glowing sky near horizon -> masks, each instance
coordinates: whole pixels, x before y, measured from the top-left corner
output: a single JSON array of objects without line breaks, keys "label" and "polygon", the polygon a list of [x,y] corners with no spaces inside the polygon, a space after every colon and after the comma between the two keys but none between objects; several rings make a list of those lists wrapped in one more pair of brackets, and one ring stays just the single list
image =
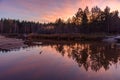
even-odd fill
[{"label": "glowing sky near horizon", "polygon": [[48,22],[52,22],[56,20],[57,18],[61,18],[65,20],[70,17],[72,17],[77,11],[79,7],[80,9],[80,7],[84,9],[87,5],[90,8],[96,6],[96,5],[102,9],[103,9],[107,6],[109,6],[113,12],[113,10],[117,10],[120,11],[120,0],[0,0],[0,18],[4,18],[17,19],[31,21]]}]

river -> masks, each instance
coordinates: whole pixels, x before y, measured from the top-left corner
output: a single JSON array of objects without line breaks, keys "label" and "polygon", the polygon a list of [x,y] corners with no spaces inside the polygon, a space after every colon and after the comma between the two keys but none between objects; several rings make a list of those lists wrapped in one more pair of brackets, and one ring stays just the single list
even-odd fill
[{"label": "river", "polygon": [[120,47],[119,45],[102,42],[42,42],[42,44],[40,45],[36,45],[23,48],[21,48],[9,51],[3,50],[0,51],[0,80],[120,80],[120,75],[119,77],[120,69]]}]

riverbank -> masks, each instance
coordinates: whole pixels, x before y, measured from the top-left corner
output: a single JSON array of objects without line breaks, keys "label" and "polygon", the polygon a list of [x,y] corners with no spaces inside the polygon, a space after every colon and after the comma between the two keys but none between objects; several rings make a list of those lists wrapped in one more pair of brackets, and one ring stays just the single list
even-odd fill
[{"label": "riverbank", "polygon": [[0,35],[0,49],[3,50],[8,50],[15,49],[23,47],[26,47],[28,45],[25,45],[23,40],[22,39],[8,38]]},{"label": "riverbank", "polygon": [[41,45],[43,43],[49,43],[53,42],[51,43],[55,42],[59,43],[63,42],[62,43],[76,42],[80,43],[78,42],[99,42],[104,40],[104,38],[108,35],[102,34],[30,34],[26,35],[20,34],[4,34],[4,36],[0,36],[0,49],[5,50],[9,50],[18,48],[22,47],[26,47],[27,44],[27,46],[36,45]]},{"label": "riverbank", "polygon": [[37,41],[42,40],[49,40],[62,41],[100,41],[107,35],[103,34],[29,34],[27,38],[28,39]]}]

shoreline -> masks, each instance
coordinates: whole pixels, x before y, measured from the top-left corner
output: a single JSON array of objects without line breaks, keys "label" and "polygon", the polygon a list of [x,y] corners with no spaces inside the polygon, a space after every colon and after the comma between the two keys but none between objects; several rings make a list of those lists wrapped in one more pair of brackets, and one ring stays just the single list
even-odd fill
[{"label": "shoreline", "polygon": [[61,41],[102,41],[104,37],[105,39],[106,35],[102,34],[29,34],[27,37],[28,40],[38,41],[41,40],[48,40]]},{"label": "shoreline", "polygon": [[23,40],[19,39],[12,38],[8,38],[4,36],[1,36],[0,34],[0,49],[3,50],[9,50],[16,49],[24,47],[27,47],[27,45],[25,45]]}]

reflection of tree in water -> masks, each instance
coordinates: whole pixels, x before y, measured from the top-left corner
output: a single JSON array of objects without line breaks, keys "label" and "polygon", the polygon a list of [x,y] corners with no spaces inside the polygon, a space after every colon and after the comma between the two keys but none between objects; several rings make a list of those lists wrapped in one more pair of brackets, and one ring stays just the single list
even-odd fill
[{"label": "reflection of tree in water", "polygon": [[52,47],[56,49],[56,50],[64,56],[65,55],[66,55],[70,58],[74,58],[72,59],[74,60],[78,63],[79,67],[83,67],[82,66],[86,69],[87,72],[89,68],[92,68],[90,69],[94,71],[98,71],[102,68],[105,68],[103,69],[108,70],[111,64],[116,64],[119,60],[120,52],[119,52],[120,50],[115,46],[109,44],[99,43],[89,43],[85,44],[85,43],[83,44],[78,43],[74,44],[70,44],[68,45],[62,44],[52,45]]}]

